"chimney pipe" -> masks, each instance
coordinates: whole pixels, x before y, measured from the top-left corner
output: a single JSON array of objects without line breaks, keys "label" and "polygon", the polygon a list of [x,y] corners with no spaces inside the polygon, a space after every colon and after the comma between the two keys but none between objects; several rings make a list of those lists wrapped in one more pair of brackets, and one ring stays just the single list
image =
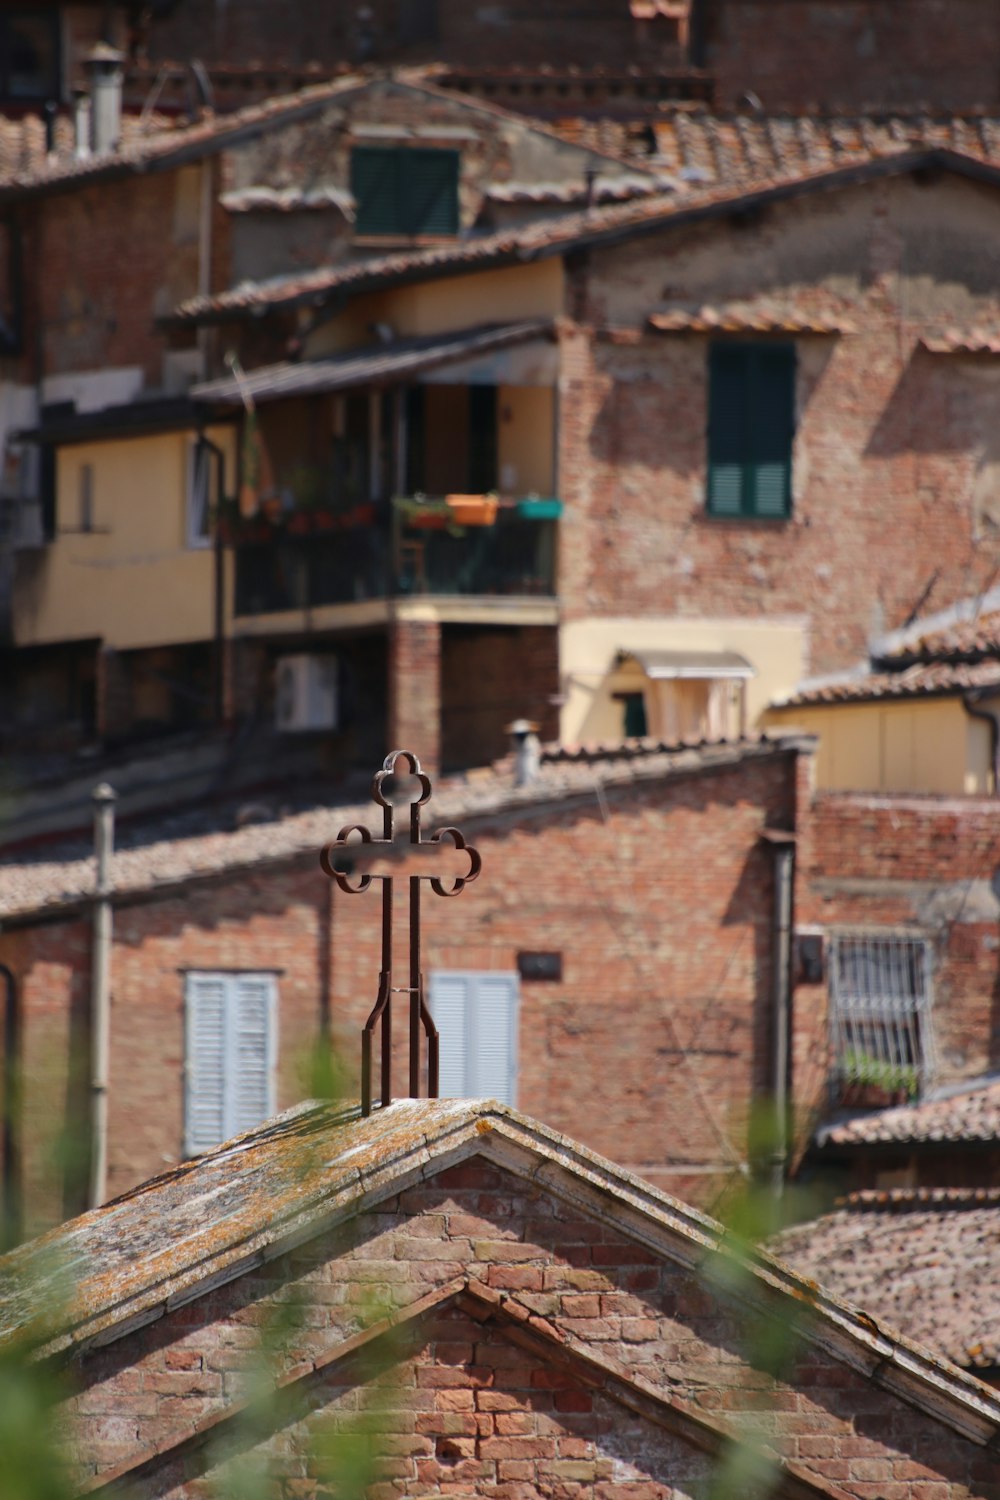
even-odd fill
[{"label": "chimney pipe", "polygon": [[98,43],[84,60],[90,82],[91,98],[91,146],[96,155],[114,150],[119,144],[121,128],[124,54],[105,43]]},{"label": "chimney pipe", "polygon": [[537,734],[539,727],[537,722],[524,719],[519,719],[506,726],[506,732],[511,736],[514,761],[514,786],[528,785],[536,780],[540,769],[541,747]]},{"label": "chimney pipe", "polygon": [[77,89],[73,95],[73,115],[74,153],[77,160],[90,156],[91,121],[91,103],[89,95],[85,91]]}]

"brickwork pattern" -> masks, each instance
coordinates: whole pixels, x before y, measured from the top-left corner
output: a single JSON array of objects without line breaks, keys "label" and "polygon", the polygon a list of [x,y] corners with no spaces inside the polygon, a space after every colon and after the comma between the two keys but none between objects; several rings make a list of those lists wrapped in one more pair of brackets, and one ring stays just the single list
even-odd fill
[{"label": "brickwork pattern", "polygon": [[[444,902],[424,888],[424,970],[516,970],[519,951],[556,951],[562,955],[562,982],[520,982],[518,1106],[694,1202],[711,1203],[744,1155],[743,1127],[752,1097],[767,1087],[771,975],[772,865],[758,838],[763,827],[792,827],[796,756],[788,754],[626,791],[600,787],[568,803],[465,825],[483,855],[483,875],[456,900]],[[380,965],[381,905],[377,891],[355,896],[338,891],[310,861],[199,884],[116,909],[112,965],[111,1192],[123,1191],[178,1159],[183,1113],[184,971],[192,968],[278,971],[280,1109],[309,1095],[303,1061],[328,1024],[356,1090],[360,1027],[375,999]],[[79,918],[0,934],[0,958],[14,968],[21,996],[26,1076],[25,1167],[29,1196],[40,1194],[45,1165],[43,1144],[55,1121],[87,1119],[85,1094],[71,1088],[70,1053],[85,1057],[90,925]],[[397,1015],[397,1089],[406,1078],[404,1025]],[[39,1202],[37,1226],[81,1205]],[[396,966],[406,973],[405,924],[398,920]],[[401,917],[406,865],[396,881]],[[432,801],[424,825],[436,828]]]},{"label": "brickwork pattern", "polygon": [[441,672],[442,758],[446,765],[486,765],[505,754],[510,744],[504,727],[517,717],[537,721],[542,741],[558,739],[558,711],[554,702],[559,692],[558,633],[554,627],[526,627],[502,630],[448,628],[443,631]]},{"label": "brickwork pattern", "polygon": [[[404,1308],[463,1274],[509,1300],[510,1311],[550,1333],[556,1345],[567,1339],[769,1444],[859,1500],[995,1500],[1000,1493],[995,1458],[810,1343],[803,1341],[794,1368],[774,1377],[755,1364],[752,1320],[739,1300],[537,1187],[475,1157],[437,1174],[289,1256],[198,1299],[77,1363],[80,1393],[70,1404],[81,1478],[112,1469],[146,1449],[181,1437],[238,1398],[278,1296],[300,1311],[278,1358],[278,1372],[304,1366],[363,1329],[374,1304]],[[400,1370],[383,1412],[379,1459],[387,1463],[376,1500],[445,1488],[511,1500],[542,1492],[577,1500],[611,1477],[597,1467],[612,1457],[636,1464],[641,1473],[613,1475],[641,1486],[631,1500],[660,1500],[665,1465],[679,1460],[670,1443],[628,1444],[629,1422],[617,1411],[608,1432],[609,1409],[548,1362],[449,1315],[430,1314],[417,1355]],[[173,1468],[168,1456],[147,1470],[137,1494],[192,1498],[204,1492],[198,1475]],[[307,1500],[313,1493],[301,1462],[302,1434],[285,1431],[269,1445]],[[680,1486],[705,1475],[687,1454],[674,1472]],[[331,1398],[350,1411],[354,1403],[333,1388]]]},{"label": "brickwork pattern", "polygon": [[441,749],[441,625],[435,620],[408,620],[397,622],[390,627],[389,650],[388,739],[392,748],[406,748],[417,754],[425,771],[433,775],[439,769]]}]

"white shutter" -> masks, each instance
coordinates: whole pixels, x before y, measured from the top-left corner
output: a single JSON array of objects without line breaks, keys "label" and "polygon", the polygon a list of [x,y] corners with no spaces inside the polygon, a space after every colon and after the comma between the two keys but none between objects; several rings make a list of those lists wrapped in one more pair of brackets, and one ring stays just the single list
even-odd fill
[{"label": "white shutter", "polygon": [[467,1081],[467,1017],[470,995],[470,982],[475,976],[456,973],[432,973],[430,978],[429,1007],[440,1036],[439,1069],[439,1096],[446,1098],[461,1098],[470,1096]]},{"label": "white shutter", "polygon": [[275,979],[273,975],[238,974],[230,976],[228,1060],[229,1065],[226,1136],[240,1133],[260,1123],[274,1113],[273,1058]]},{"label": "white shutter", "polygon": [[429,1005],[440,1035],[440,1093],[442,1097],[486,1097],[514,1105],[516,1094],[518,975],[512,972],[434,972],[430,978]]},{"label": "white shutter", "polygon": [[276,983],[274,975],[190,973],[186,985],[186,1038],[185,1153],[198,1155],[267,1119],[275,1111],[276,1013]]},{"label": "white shutter", "polygon": [[516,973],[495,972],[476,975],[468,1022],[470,1038],[468,1050],[470,1092],[474,1097],[491,1098],[514,1105],[516,1092],[517,1023],[518,977]]},{"label": "white shutter", "polygon": [[212,1148],[225,1138],[226,1111],[225,1107],[227,976],[191,973],[186,978],[186,1049],[185,1130],[184,1148],[187,1155],[196,1155]]}]

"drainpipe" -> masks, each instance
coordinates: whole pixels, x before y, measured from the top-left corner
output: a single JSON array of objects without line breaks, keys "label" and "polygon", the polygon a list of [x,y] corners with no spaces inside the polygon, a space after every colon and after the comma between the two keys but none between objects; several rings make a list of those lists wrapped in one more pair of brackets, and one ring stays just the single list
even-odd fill
[{"label": "drainpipe", "polygon": [[19,1242],[21,1232],[18,1169],[15,1138],[15,1118],[17,1107],[17,1076],[19,1055],[17,992],[14,974],[6,964],[0,964],[0,979],[3,983],[5,995],[3,1038],[3,1075],[2,1090],[3,1112],[0,1118],[0,1252]]},{"label": "drainpipe", "polygon": [[101,783],[92,793],[96,866],[96,885],[93,912],[91,1011],[91,1127],[92,1139],[89,1207],[99,1207],[107,1198],[109,1053],[110,1049],[110,982],[112,918],[110,862],[113,850],[115,791],[106,783]]},{"label": "drainpipe", "polygon": [[772,949],[773,957],[771,1090],[773,1107],[772,1137],[768,1163],[771,1189],[776,1201],[783,1197],[787,1171],[788,1151],[791,1008],[791,944],[794,884],[795,835],[785,831],[766,829],[762,836],[771,849],[774,869],[774,898],[772,914]]},{"label": "drainpipe", "polygon": [[225,453],[219,446],[200,433],[198,439],[198,445],[210,453],[216,464],[216,501],[213,531],[214,646],[213,653],[213,718],[217,726],[222,726],[226,718],[225,687],[225,622],[226,618],[224,549],[220,519],[225,497]]},{"label": "drainpipe", "polygon": [[990,727],[991,765],[993,781],[993,796],[1000,796],[1000,725],[998,725],[997,712],[976,706],[983,700],[983,693],[967,693],[962,698],[963,706],[971,718],[984,722]]}]

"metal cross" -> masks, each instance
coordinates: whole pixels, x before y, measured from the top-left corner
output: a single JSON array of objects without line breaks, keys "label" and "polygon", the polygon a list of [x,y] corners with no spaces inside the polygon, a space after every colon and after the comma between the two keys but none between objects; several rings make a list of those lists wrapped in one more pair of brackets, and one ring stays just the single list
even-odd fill
[{"label": "metal cross", "polygon": [[[381,1078],[383,1106],[391,1102],[392,994],[409,994],[409,1096],[420,1097],[421,1026],[428,1042],[428,1097],[439,1097],[439,1035],[426,1004],[420,964],[420,885],[426,879],[437,896],[455,896],[480,875],[481,857],[456,828],[440,828],[427,842],[421,838],[420,809],[432,797],[431,783],[414,754],[400,749],[389,754],[373,780],[372,797],[384,810],[383,838],[375,839],[367,828],[356,824],[342,829],[336,840],[321,851],[321,868],[348,894],[365,892],[374,878],[382,881],[382,956],[378,997],[362,1033],[362,1114],[371,1113],[371,1067],[372,1039],[376,1025],[381,1022]],[[409,985],[392,985],[393,868],[405,858],[409,865]],[[397,834],[395,809],[410,809],[408,838]],[[419,849],[421,858],[415,870],[412,863]],[[396,770],[402,762],[406,771]]]}]

